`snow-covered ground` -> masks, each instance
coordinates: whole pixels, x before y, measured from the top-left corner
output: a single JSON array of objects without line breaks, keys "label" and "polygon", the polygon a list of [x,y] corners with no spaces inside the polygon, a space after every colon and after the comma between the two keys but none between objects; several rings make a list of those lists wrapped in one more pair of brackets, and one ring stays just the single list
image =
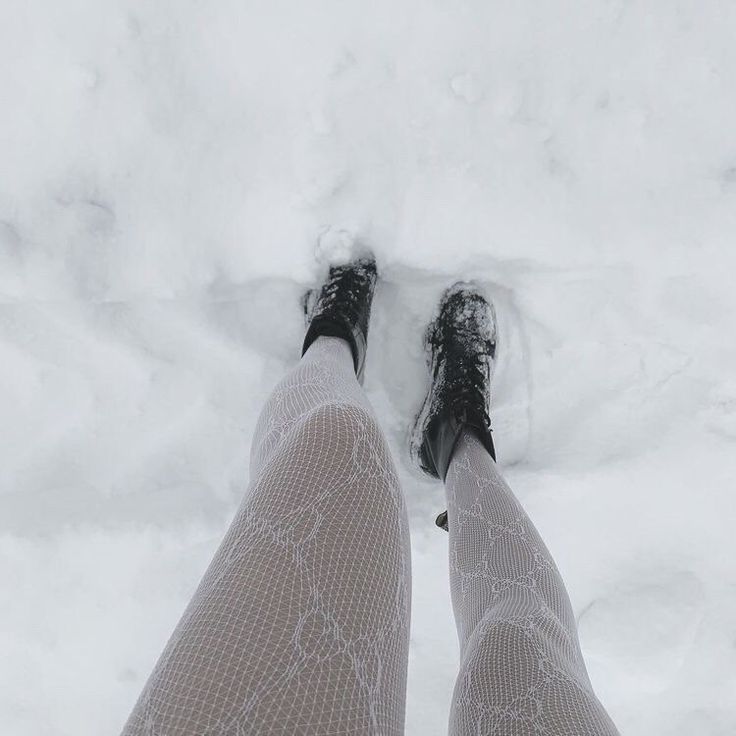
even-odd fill
[{"label": "snow-covered ground", "polygon": [[446,536],[431,524],[443,504],[441,487],[419,479],[408,466],[403,442],[425,382],[420,333],[443,286],[460,276],[483,279],[496,298],[501,325],[495,419],[498,452],[508,479],[548,542],[568,584],[592,678],[601,698],[626,736],[729,736],[736,731],[736,350],[736,254],[736,5],[726,0],[518,0],[510,4],[480,0],[248,0],[116,0],[3,0],[0,13],[0,730],[6,736],[96,736],[117,733],[247,486],[249,444],[263,397],[297,359],[302,335],[299,295],[317,276],[315,245],[355,235],[377,251],[383,276],[376,298],[366,385],[398,457],[413,522],[414,600],[407,733],[444,734],[457,654],[446,576]]}]

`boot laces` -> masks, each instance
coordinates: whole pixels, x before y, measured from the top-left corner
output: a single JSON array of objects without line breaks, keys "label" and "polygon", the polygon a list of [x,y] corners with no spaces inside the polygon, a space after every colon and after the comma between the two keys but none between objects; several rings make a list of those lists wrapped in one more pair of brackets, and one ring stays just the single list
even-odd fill
[{"label": "boot laces", "polygon": [[367,269],[361,266],[352,266],[350,267],[337,267],[333,269],[329,279],[322,288],[317,304],[319,311],[325,311],[333,309],[337,309],[352,321],[357,321],[361,312],[361,304],[364,296],[364,292],[368,279]]},{"label": "boot laces", "polygon": [[460,421],[471,415],[479,419],[485,427],[490,428],[491,422],[487,407],[487,388],[489,377],[488,361],[492,355],[492,345],[487,341],[479,339],[476,333],[460,329],[456,326],[454,330],[457,347],[453,350],[448,350],[444,340],[440,340],[436,347],[438,354],[437,366],[445,362],[444,378],[445,382],[445,396],[455,415]]}]

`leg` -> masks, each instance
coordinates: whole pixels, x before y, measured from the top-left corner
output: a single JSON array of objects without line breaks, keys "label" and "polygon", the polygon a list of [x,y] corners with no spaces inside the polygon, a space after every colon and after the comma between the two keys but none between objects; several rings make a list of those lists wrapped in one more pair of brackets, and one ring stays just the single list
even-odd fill
[{"label": "leg", "polygon": [[453,604],[461,647],[461,666],[454,693],[450,724],[451,736],[496,734],[506,736],[545,734],[552,736],[614,736],[618,732],[592,690],[578,642],[574,617],[560,574],[537,531],[499,473],[490,454],[473,433],[465,431],[452,457],[446,481],[450,543],[450,573]]},{"label": "leg", "polygon": [[408,527],[403,498],[389,450],[355,376],[353,358],[348,343],[336,337],[321,337],[312,344],[296,369],[276,389],[259,420],[251,457],[251,482],[237,515],[151,676],[125,728],[125,736],[143,734],[173,736],[297,734],[401,734],[403,730],[410,596]]}]

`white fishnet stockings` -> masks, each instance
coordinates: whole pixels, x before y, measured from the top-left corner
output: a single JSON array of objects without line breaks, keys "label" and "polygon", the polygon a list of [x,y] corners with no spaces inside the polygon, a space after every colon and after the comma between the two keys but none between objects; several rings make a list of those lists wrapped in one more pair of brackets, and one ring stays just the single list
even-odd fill
[{"label": "white fishnet stockings", "polygon": [[446,481],[448,507],[451,592],[461,648],[461,666],[455,688],[450,721],[451,736],[487,735],[502,736],[616,736],[617,730],[593,692],[580,651],[572,609],[559,572],[535,528],[497,470],[495,463],[474,435],[465,432],[453,457]]},{"label": "white fishnet stockings", "polygon": [[407,518],[402,494],[388,447],[354,375],[352,357],[347,343],[335,338],[319,338],[271,396],[259,420],[251,456],[251,482],[234,521],[157,664],[124,729],[124,735],[189,736],[373,734],[399,734],[403,732],[410,607],[410,566]]},{"label": "white fishnet stockings", "polygon": [[[320,338],[273,393],[260,417],[251,455],[251,483],[235,519],[152,674],[124,729],[124,736],[196,736],[368,734],[386,736],[403,731],[409,623],[410,574],[407,517],[390,452],[355,376],[349,346],[337,338]],[[451,587],[462,657],[450,719],[451,736],[487,735],[614,736],[618,733],[591,688],[577,640],[574,618],[562,580],[543,542],[478,439],[466,432],[455,452],[447,478]]]}]

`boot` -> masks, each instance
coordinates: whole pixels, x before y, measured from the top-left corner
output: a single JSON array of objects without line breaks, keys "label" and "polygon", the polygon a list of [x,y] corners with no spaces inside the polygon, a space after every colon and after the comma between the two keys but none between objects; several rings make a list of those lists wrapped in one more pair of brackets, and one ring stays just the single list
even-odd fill
[{"label": "boot", "polygon": [[[471,283],[458,282],[445,292],[440,302],[438,315],[428,327],[425,338],[432,383],[415,423],[410,445],[411,456],[423,471],[433,477],[445,480],[452,457],[463,430],[472,431],[494,459],[496,459],[489,418],[490,398],[490,385],[495,359],[496,337],[496,321],[493,306],[483,295],[477,286]],[[447,529],[447,513],[443,512],[436,519],[437,526]]]},{"label": "boot", "polygon": [[353,357],[355,370],[358,381],[362,384],[364,371],[368,329],[372,299],[377,275],[376,263],[371,253],[360,257],[345,265],[331,267],[326,281],[321,288],[312,290],[305,295],[304,306],[309,325],[303,344],[302,356],[318,337],[325,336],[339,337],[347,341],[350,346]]}]

